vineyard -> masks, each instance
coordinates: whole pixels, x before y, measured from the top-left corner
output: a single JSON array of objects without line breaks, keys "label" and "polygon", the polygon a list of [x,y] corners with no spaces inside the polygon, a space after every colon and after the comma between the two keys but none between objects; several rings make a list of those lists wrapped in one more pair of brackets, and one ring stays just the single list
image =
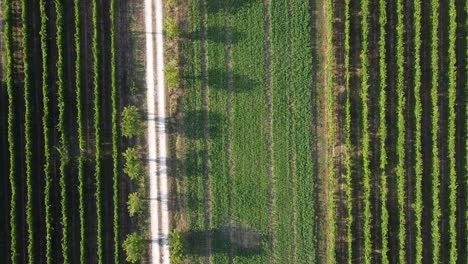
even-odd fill
[{"label": "vineyard", "polygon": [[63,264],[158,263],[271,263],[275,264],[354,263],[468,263],[468,2],[452,0],[357,0],[151,0],[141,1],[121,0],[3,0],[0,12],[0,227],[0,264],[30,263]]},{"label": "vineyard", "polygon": [[136,102],[130,95],[130,82],[137,74],[125,68],[136,63],[137,59],[131,59],[133,51],[118,56],[133,40],[129,36],[131,30],[130,17],[139,14],[135,6],[126,1],[102,0],[60,0],[52,1],[4,0],[1,7],[1,105],[0,109],[1,151],[0,175],[2,188],[0,192],[2,214],[0,240],[0,263],[126,263],[122,245],[126,235],[135,230],[126,209],[127,196],[134,187],[125,177],[120,160],[125,146],[134,144],[135,139],[126,138],[121,135],[121,113],[126,105]]}]

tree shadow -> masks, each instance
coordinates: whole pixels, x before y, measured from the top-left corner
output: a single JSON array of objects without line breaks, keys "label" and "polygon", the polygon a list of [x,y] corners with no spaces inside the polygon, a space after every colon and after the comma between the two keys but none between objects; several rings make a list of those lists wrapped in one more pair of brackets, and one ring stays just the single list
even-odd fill
[{"label": "tree shadow", "polygon": [[190,231],[183,233],[183,234],[187,241],[186,254],[190,255],[205,256],[208,254],[207,245],[208,237],[210,236],[212,241],[211,246],[211,254],[219,253],[226,254],[230,254],[232,248],[232,251],[235,256],[242,256],[265,255],[266,251],[263,245],[265,245],[268,237],[251,228],[239,225],[229,225],[231,226],[226,226],[216,229],[212,229],[208,231]]},{"label": "tree shadow", "polygon": [[213,14],[221,12],[225,12],[229,14],[234,14],[238,13],[241,9],[249,8],[249,6],[253,0],[230,0],[225,4],[221,4],[220,5],[218,1],[206,1],[206,10],[208,14]]},{"label": "tree shadow", "polygon": [[[234,73],[230,73],[230,77],[232,81],[232,93],[243,93],[248,92],[252,90],[258,86],[259,82],[250,78],[247,76],[233,72]],[[227,83],[228,79],[228,73],[225,69],[221,69],[212,69],[208,70],[207,79],[208,77],[208,88],[210,89],[223,90],[227,91],[228,87]],[[202,81],[204,76],[194,76],[186,75],[183,79],[190,80],[197,80]]]},{"label": "tree shadow", "polygon": [[[183,136],[190,139],[203,139],[205,131],[204,120],[207,116],[208,120],[208,138],[216,138],[220,136],[224,129],[227,125],[227,120],[226,116],[220,113],[215,112],[207,110],[205,114],[202,109],[198,110],[186,111],[183,115],[174,116],[168,119],[168,133],[182,133]],[[184,123],[184,131],[180,132],[177,128],[182,120]]]},{"label": "tree shadow", "polygon": [[[212,42],[220,44],[225,44],[225,26],[207,26],[207,38],[208,42]],[[229,26],[230,34],[230,44],[234,44],[239,42],[245,38],[245,33],[237,30]],[[202,37],[202,32],[199,30],[191,32],[182,33],[182,37],[193,41],[201,41]]]}]

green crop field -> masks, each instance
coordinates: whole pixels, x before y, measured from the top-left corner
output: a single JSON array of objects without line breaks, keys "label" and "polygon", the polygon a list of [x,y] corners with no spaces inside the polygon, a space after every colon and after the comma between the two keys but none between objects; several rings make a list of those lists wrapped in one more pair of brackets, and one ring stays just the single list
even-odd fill
[{"label": "green crop field", "polygon": [[[325,264],[347,263],[468,263],[468,1],[377,0],[165,0],[161,1],[105,0],[3,0],[0,15],[0,213],[0,263],[69,263],[164,263],[222,263]],[[163,7],[163,25],[157,21],[160,3]],[[157,106],[167,105],[163,119]],[[161,38],[164,52],[161,58]]]}]

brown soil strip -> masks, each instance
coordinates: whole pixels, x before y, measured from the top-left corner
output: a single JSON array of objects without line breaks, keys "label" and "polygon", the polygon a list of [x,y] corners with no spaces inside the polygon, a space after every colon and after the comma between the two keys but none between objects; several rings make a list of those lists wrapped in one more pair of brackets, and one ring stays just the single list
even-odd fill
[{"label": "brown soil strip", "polygon": [[204,146],[203,151],[203,163],[204,179],[205,209],[205,216],[206,248],[206,263],[210,263],[211,257],[210,259],[212,245],[211,226],[211,206],[210,179],[209,172],[210,168],[208,151],[209,139],[209,134],[208,127],[209,129],[208,104],[209,104],[208,97],[208,85],[207,62],[207,34],[206,23],[207,19],[206,10],[206,5],[205,1],[200,1],[200,8],[202,20],[201,29],[201,50],[202,56],[201,60],[202,68],[202,108],[203,130],[203,142]]}]

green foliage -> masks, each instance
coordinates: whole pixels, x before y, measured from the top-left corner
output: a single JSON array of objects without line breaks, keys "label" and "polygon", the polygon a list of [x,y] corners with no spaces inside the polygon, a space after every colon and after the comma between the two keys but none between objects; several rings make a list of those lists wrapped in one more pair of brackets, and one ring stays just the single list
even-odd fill
[{"label": "green foliage", "polygon": [[51,93],[49,85],[48,58],[48,34],[47,27],[48,21],[46,5],[46,0],[40,0],[41,29],[40,33],[42,57],[42,83],[43,105],[43,114],[42,121],[44,137],[44,177],[45,181],[44,194],[45,214],[46,236],[46,263],[49,264],[55,263],[52,257],[53,253],[52,242],[52,221],[53,223],[52,212],[51,185],[52,185],[51,168],[51,156],[52,142],[51,138],[52,136],[50,128],[51,124],[50,110],[49,106]]},{"label": "green foliage", "polygon": [[389,215],[387,205],[388,186],[387,179],[387,173],[386,171],[388,162],[387,159],[387,150],[386,148],[387,132],[386,113],[387,95],[386,91],[387,87],[387,77],[386,46],[386,38],[387,12],[386,13],[387,4],[386,0],[379,0],[379,24],[380,28],[379,43],[379,65],[380,73],[379,71],[380,83],[379,106],[379,124],[380,154],[379,167],[381,171],[381,175],[380,188],[381,192],[380,196],[381,208],[381,232],[382,254],[382,264],[389,264],[388,253],[389,250],[388,245],[388,227]]},{"label": "green foliage", "polygon": [[168,18],[165,18],[165,28],[166,36],[171,39],[175,39],[181,36],[181,30],[178,21],[175,19],[170,17],[166,17]]},{"label": "green foliage", "polygon": [[8,138],[9,160],[9,179],[11,191],[10,202],[10,241],[11,263],[15,264],[19,263],[20,238],[18,232],[19,227],[18,226],[19,222],[18,218],[19,214],[18,199],[19,198],[17,180],[18,168],[16,163],[17,149],[18,143],[14,132],[15,130],[15,125],[18,119],[16,115],[17,95],[14,85],[14,78],[13,74],[14,68],[14,57],[13,34],[13,4],[12,0],[4,0],[4,11],[3,13],[5,21],[4,30],[4,37],[6,57],[6,83],[8,98]]},{"label": "green foliage", "polygon": [[136,106],[132,105],[124,108],[122,114],[121,131],[123,136],[128,137],[136,136],[141,134],[143,133],[145,128],[144,127],[142,118],[141,114]]},{"label": "green foliage", "polygon": [[369,76],[368,47],[369,25],[369,0],[363,0],[361,3],[361,12],[362,18],[361,22],[362,28],[361,60],[362,70],[361,89],[362,111],[362,149],[363,171],[362,179],[363,189],[364,212],[363,213],[364,253],[364,263],[368,264],[372,263],[371,221],[370,198],[370,178],[371,172],[369,167],[370,161],[370,148],[369,144],[370,138],[369,131],[369,108],[368,104],[369,82]]},{"label": "green foliage", "polygon": [[177,61],[173,60],[170,60],[166,65],[164,70],[166,82],[168,87],[173,88],[177,88],[179,85],[181,79],[179,74],[179,70],[177,65]]},{"label": "green foliage", "polygon": [[457,75],[456,68],[457,61],[456,52],[457,30],[457,26],[456,17],[457,13],[455,0],[449,0],[449,19],[448,54],[448,131],[447,136],[449,179],[449,259],[449,263],[453,264],[457,263],[458,256],[457,247],[457,183],[456,160],[456,117]]},{"label": "green foliage", "polygon": [[126,253],[127,258],[125,259],[129,262],[134,263],[138,261],[143,259],[144,255],[144,251],[147,245],[147,244],[143,236],[140,235],[135,233],[131,233],[133,234],[128,234],[127,237],[123,243],[123,248]]},{"label": "green foliage", "polygon": [[82,76],[82,68],[81,35],[82,31],[81,26],[81,13],[80,0],[74,0],[75,35],[74,33],[76,61],[75,62],[75,74],[76,96],[77,121],[78,133],[78,142],[80,153],[78,157],[78,180],[79,184],[78,188],[79,196],[79,206],[80,228],[80,263],[85,264],[88,262],[86,248],[87,243],[86,228],[85,195],[85,187],[86,183],[85,176],[85,162],[84,153],[86,148],[85,141],[85,136],[83,115],[83,99]]},{"label": "green foliage", "polygon": [[120,231],[119,224],[120,220],[119,213],[119,176],[120,168],[119,149],[120,135],[119,112],[119,103],[117,82],[116,69],[116,16],[115,4],[116,0],[110,0],[111,40],[111,90],[112,112],[112,149],[113,171],[113,224],[114,246],[114,264],[120,264]]},{"label": "green foliage", "polygon": [[439,222],[440,224],[441,211],[439,199],[440,189],[440,173],[439,150],[438,146],[439,142],[438,138],[439,130],[439,108],[438,104],[439,68],[439,55],[438,51],[439,43],[438,31],[439,23],[439,0],[431,0],[430,10],[431,14],[431,73],[432,71],[431,80],[431,90],[432,116],[431,120],[432,126],[431,132],[432,138],[432,208],[431,230],[432,244],[432,263],[440,263],[440,235]]},{"label": "green foliage", "polygon": [[36,239],[36,231],[34,230],[35,214],[33,190],[34,189],[33,178],[32,158],[33,152],[32,124],[31,123],[32,114],[31,95],[32,83],[30,75],[31,71],[31,67],[29,63],[31,54],[30,49],[32,43],[30,37],[30,23],[31,9],[27,0],[22,0],[22,10],[21,15],[22,27],[23,45],[24,85],[24,100],[25,104],[24,115],[25,156],[26,172],[26,190],[27,194],[26,211],[26,220],[28,236],[27,250],[28,260],[30,264],[35,263],[36,255],[35,249]]},{"label": "green foliage", "polygon": [[135,148],[128,148],[123,155],[125,159],[125,163],[123,171],[133,180],[139,180],[143,177],[145,173],[145,169],[141,160]]},{"label": "green foliage", "polygon": [[397,25],[396,29],[397,33],[396,54],[397,68],[396,86],[397,96],[397,140],[396,144],[397,154],[396,177],[397,193],[397,197],[399,217],[398,234],[399,248],[398,255],[399,263],[404,263],[406,258],[406,223],[405,204],[406,200],[405,189],[406,184],[405,181],[406,174],[405,165],[405,115],[405,103],[406,105],[404,86],[404,25],[403,0],[397,0]]},{"label": "green foliage", "polygon": [[68,137],[66,125],[65,126],[67,115],[67,109],[65,105],[65,89],[64,85],[65,77],[64,48],[64,31],[63,4],[61,0],[55,0],[56,18],[56,26],[57,36],[56,41],[58,53],[57,64],[57,78],[58,100],[59,118],[57,127],[60,135],[60,145],[57,149],[59,153],[60,161],[60,180],[61,202],[61,212],[62,216],[61,220],[62,230],[62,245],[63,263],[66,264],[70,263],[69,235],[70,235],[68,213],[68,188],[67,183],[69,162],[68,149]]},{"label": "green foliage", "polygon": [[170,251],[170,257],[171,263],[175,264],[182,263],[186,257],[185,252],[187,246],[187,242],[185,238],[179,231],[175,230],[171,232],[170,232],[168,236],[168,240]]},{"label": "green foliage", "polygon": [[422,213],[423,209],[422,192],[423,163],[422,156],[422,134],[421,130],[422,114],[422,106],[420,93],[422,77],[421,64],[421,27],[422,29],[421,21],[422,11],[421,0],[416,0],[414,3],[414,20],[413,24],[414,28],[414,96],[415,104],[414,108],[415,136],[414,150],[415,156],[415,164],[414,168],[415,178],[415,228],[415,250],[415,264],[422,264],[423,251],[422,228]]},{"label": "green foliage", "polygon": [[142,199],[141,200],[141,195],[137,192],[133,192],[135,193],[130,193],[128,197],[128,203],[127,201],[129,215],[132,217],[135,215],[139,215],[142,211],[144,206],[144,203]]},{"label": "green foliage", "polygon": [[94,119],[95,141],[95,177],[96,191],[95,195],[96,199],[97,227],[97,258],[98,264],[104,264],[104,243],[103,239],[104,233],[103,208],[103,204],[102,163],[103,157],[101,127],[101,97],[102,90],[100,82],[101,76],[100,72],[101,70],[101,56],[99,47],[101,31],[99,25],[99,4],[97,0],[92,0],[92,21],[93,27],[92,50],[93,58],[94,62],[93,67],[94,77],[93,81],[94,89]]}]

